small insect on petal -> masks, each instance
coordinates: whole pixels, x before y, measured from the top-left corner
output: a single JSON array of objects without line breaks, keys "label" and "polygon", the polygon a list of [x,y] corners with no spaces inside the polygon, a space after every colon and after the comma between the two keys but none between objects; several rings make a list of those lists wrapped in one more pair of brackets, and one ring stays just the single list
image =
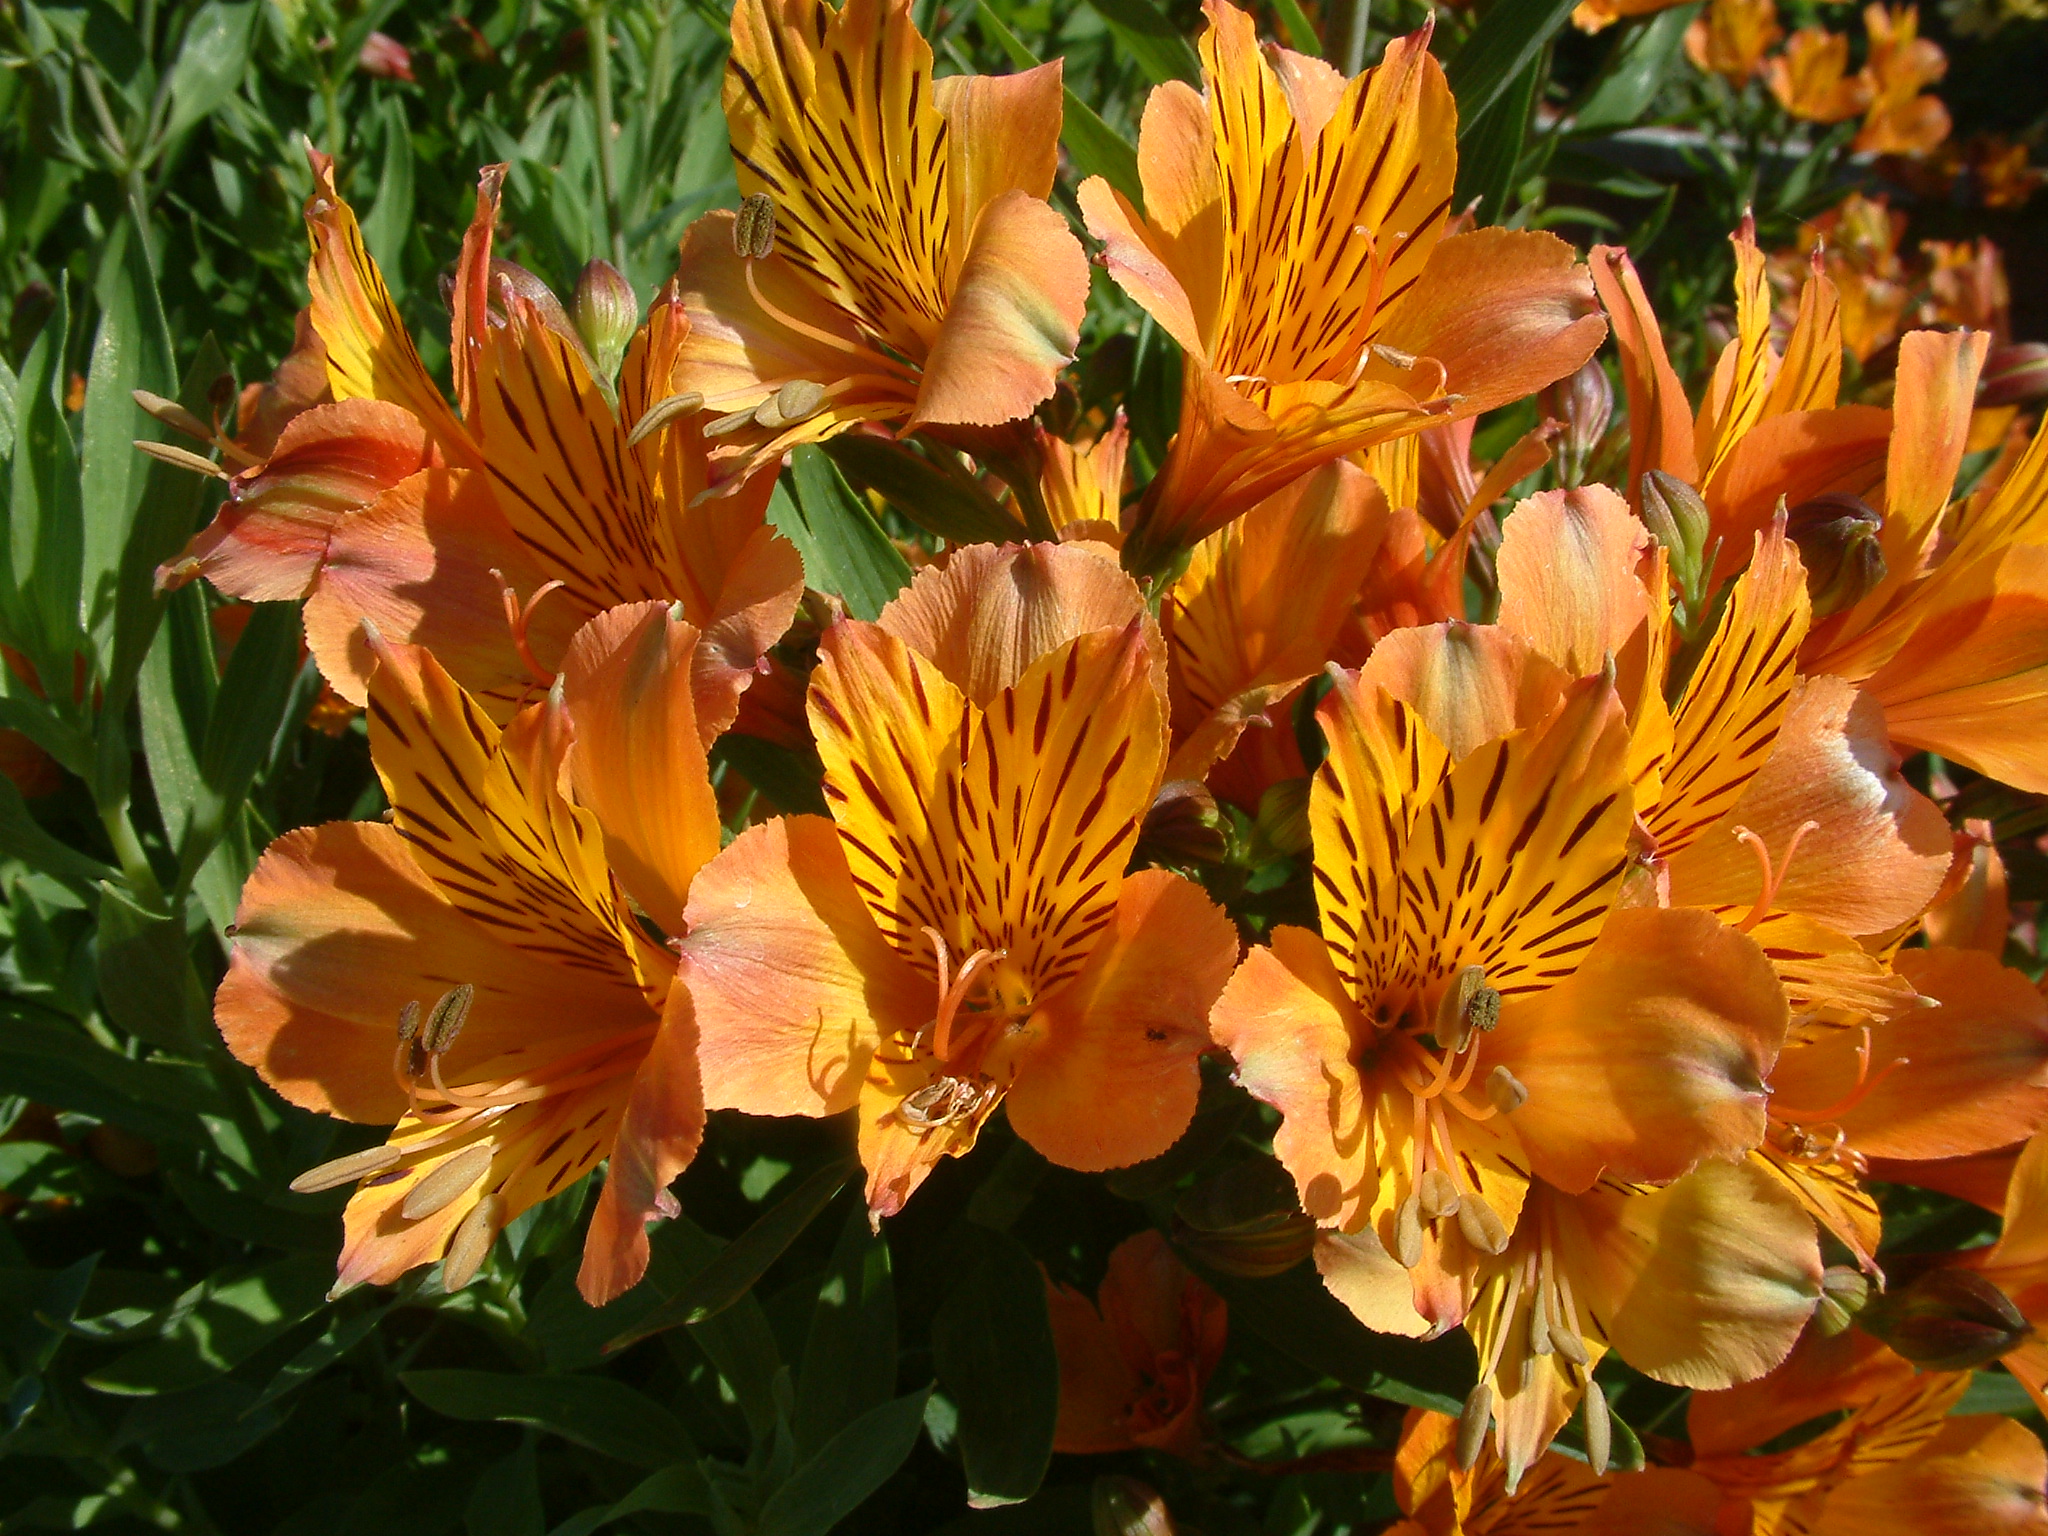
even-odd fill
[{"label": "small insect on petal", "polygon": [[702,409],[704,398],[700,392],[688,391],[666,397],[650,406],[632,427],[628,437],[628,446],[635,446],[679,417]]},{"label": "small insect on petal", "polygon": [[763,259],[772,253],[776,229],[775,201],[766,193],[755,193],[742,199],[733,227],[734,252],[745,259]]},{"label": "small insect on petal", "polygon": [[488,1143],[480,1143],[465,1149],[440,1164],[420,1179],[407,1194],[401,1206],[401,1215],[408,1220],[418,1220],[435,1214],[462,1196],[487,1173],[494,1155],[494,1147]]},{"label": "small insect on petal", "polygon": [[497,1234],[502,1201],[497,1194],[484,1196],[460,1224],[451,1240],[443,1262],[443,1285],[446,1292],[452,1294],[468,1284],[484,1261]]},{"label": "small insect on petal", "polygon": [[404,1157],[399,1148],[385,1144],[363,1149],[308,1169],[291,1181],[288,1187],[295,1193],[316,1193],[342,1186],[396,1166]]}]

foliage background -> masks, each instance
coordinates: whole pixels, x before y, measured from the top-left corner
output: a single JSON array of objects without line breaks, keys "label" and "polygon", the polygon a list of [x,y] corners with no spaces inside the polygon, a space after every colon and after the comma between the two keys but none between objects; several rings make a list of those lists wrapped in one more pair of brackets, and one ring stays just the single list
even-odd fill
[{"label": "foliage background", "polygon": [[[0,779],[0,1528],[312,1533],[660,1530],[1085,1532],[1100,1473],[1142,1476],[1201,1530],[1288,1536],[1375,1529],[1397,1513],[1382,1466],[1406,1404],[1457,1408],[1473,1369],[1462,1335],[1428,1350],[1364,1333],[1300,1265],[1267,1280],[1211,1275],[1232,1304],[1232,1343],[1210,1399],[1231,1458],[1200,1469],[1148,1455],[1047,1461],[1056,1385],[1038,1268],[1092,1292],[1111,1247],[1239,1167],[1256,1180],[1263,1125],[1219,1074],[1186,1141],[1158,1165],[1097,1179],[1050,1168],[997,1126],[875,1238],[847,1192],[842,1126],[720,1119],[679,1190],[688,1218],[660,1228],[650,1282],[597,1316],[572,1288],[583,1187],[516,1221],[479,1283],[449,1299],[429,1277],[326,1301],[344,1193],[289,1195],[293,1173],[349,1148],[350,1130],[286,1108],[222,1053],[208,1019],[237,889],[266,840],[291,826],[382,810],[361,727],[324,703],[289,604],[229,615],[197,584],[161,600],[148,578],[208,512],[206,484],[133,453],[130,440],[162,434],[130,401],[139,386],[206,408],[284,354],[303,292],[304,139],[329,151],[432,369],[446,366],[440,282],[468,216],[477,166],[507,161],[505,252],[565,293],[589,256],[610,256],[645,299],[666,276],[688,220],[736,199],[718,98],[726,15],[717,0],[333,4],[328,0],[0,0],[0,491],[0,627],[12,638],[0,703],[9,778]],[[1490,218],[1630,245],[1687,370],[1709,355],[1731,267],[1724,235],[1750,206],[1766,250],[1883,169],[1845,154],[1848,132],[1792,124],[1756,82],[1737,90],[1692,68],[1680,45],[1697,3],[1582,37],[1564,0],[1486,0],[1436,21],[1463,113],[1461,191]],[[1065,57],[1069,153],[1089,168],[1124,166],[1147,88],[1194,72],[1192,0],[990,0],[956,8],[919,0],[943,72]],[[1986,130],[2029,141],[2047,127],[2048,25],[2028,20],[1965,38],[1932,12],[1921,23],[1947,50],[1957,139]],[[1112,287],[1098,281],[1076,384],[1079,405],[1127,404],[1140,457],[1156,460],[1172,427],[1174,361]],[[2044,208],[1986,209],[1963,188],[1890,191],[1917,239],[1991,236],[2019,276],[2048,264]],[[1335,0],[1321,11],[1277,0],[1262,27],[1353,66],[1425,16],[1417,0]],[[814,524],[811,582],[871,601],[902,562],[857,563],[830,537],[831,497],[815,466],[782,507]],[[1990,805],[2022,903],[2048,895],[2043,809],[2011,793]],[[1956,1246],[1989,1229],[1974,1209],[1923,1195],[1887,1215],[1905,1247]],[[1283,903],[1303,872],[1243,834],[1209,879]],[[1678,1396],[1622,1372],[1610,1394],[1625,1421],[1653,1435]],[[2017,280],[2012,334],[2048,337],[2048,286]],[[801,773],[742,744],[752,782],[800,802]],[[1531,424],[1533,404],[1481,427],[1481,453]],[[1972,1407],[2022,1408],[2007,1377],[1985,1375]],[[979,1487],[1033,1499],[969,1516],[967,1477]],[[1788,0],[1785,24],[1847,20],[1841,7]]]}]

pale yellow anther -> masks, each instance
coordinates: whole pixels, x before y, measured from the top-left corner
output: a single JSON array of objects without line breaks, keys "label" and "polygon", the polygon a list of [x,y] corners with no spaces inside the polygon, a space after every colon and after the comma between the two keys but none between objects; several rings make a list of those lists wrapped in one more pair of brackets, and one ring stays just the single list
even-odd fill
[{"label": "pale yellow anther", "polygon": [[289,1188],[296,1193],[315,1193],[335,1188],[390,1169],[402,1161],[402,1154],[398,1148],[386,1144],[363,1149],[308,1169],[290,1182]]},{"label": "pale yellow anther", "polygon": [[1492,1418],[1494,1403],[1494,1392],[1490,1383],[1481,1380],[1467,1397],[1458,1424],[1455,1451],[1458,1467],[1468,1471],[1477,1463]]},{"label": "pale yellow anther", "polygon": [[1598,1383],[1589,1377],[1585,1384],[1584,1413],[1587,1464],[1596,1475],[1606,1475],[1611,1459],[1611,1420],[1604,1392]]},{"label": "pale yellow anther", "polygon": [[400,1213],[406,1220],[419,1220],[437,1213],[465,1194],[489,1171],[495,1150],[489,1143],[482,1143],[467,1148],[442,1162],[420,1179],[409,1191],[401,1205]]},{"label": "pale yellow anther", "polygon": [[1510,1235],[1500,1216],[1475,1192],[1462,1197],[1457,1214],[1460,1232],[1471,1246],[1490,1255],[1497,1255],[1505,1250]]},{"label": "pale yellow anther", "polygon": [[485,1195],[461,1222],[450,1241],[443,1263],[443,1285],[446,1292],[451,1294],[461,1289],[473,1278],[487,1256],[498,1232],[502,1201],[496,1193]]},{"label": "pale yellow anther", "polygon": [[1529,1095],[1527,1087],[1504,1065],[1495,1065],[1486,1078],[1485,1089],[1489,1102],[1502,1113],[1512,1113],[1527,1102]]},{"label": "pale yellow anther", "polygon": [[1435,1221],[1443,1217],[1455,1215],[1460,1206],[1460,1195],[1454,1180],[1442,1168],[1431,1168],[1422,1173],[1417,1192],[1422,1220]]},{"label": "pale yellow anther", "polygon": [[1404,1268],[1412,1269],[1419,1265],[1423,1256],[1423,1234],[1419,1197],[1411,1193],[1397,1209],[1395,1225],[1395,1256]]}]

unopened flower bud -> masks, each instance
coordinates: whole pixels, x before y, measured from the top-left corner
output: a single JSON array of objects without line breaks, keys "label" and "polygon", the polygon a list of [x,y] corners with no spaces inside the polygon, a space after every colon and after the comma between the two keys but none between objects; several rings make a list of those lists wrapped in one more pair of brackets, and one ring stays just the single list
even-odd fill
[{"label": "unopened flower bud", "polygon": [[605,260],[595,259],[586,264],[579,275],[572,302],[572,319],[595,363],[598,373],[607,379],[614,378],[639,320],[639,304],[630,284],[618,270]]},{"label": "unopened flower bud", "polygon": [[1710,515],[1700,492],[1682,480],[1658,469],[1645,473],[1640,486],[1641,517],[1659,544],[1667,551],[1673,576],[1688,595],[1696,596],[1705,578],[1709,562],[1706,548],[1711,526]]},{"label": "unopened flower bud", "polygon": [[1986,358],[1979,382],[1978,404],[1987,407],[2019,404],[2048,397],[2048,343],[2023,341],[1992,349]]},{"label": "unopened flower bud", "polygon": [[1833,1266],[1825,1270],[1822,1281],[1822,1292],[1815,1314],[1816,1325],[1823,1336],[1832,1337],[1844,1331],[1869,1302],[1872,1292],[1868,1278],[1858,1270],[1844,1266]]},{"label": "unopened flower bud", "polygon": [[1927,1271],[1906,1285],[1869,1300],[1857,1317],[1858,1324],[1913,1364],[1929,1370],[1960,1371],[1986,1366],[2031,1336],[2031,1325],[1998,1287],[1975,1270],[1947,1266]]},{"label": "unopened flower bud", "polygon": [[377,78],[402,80],[410,83],[415,81],[409,49],[382,31],[372,31],[364,42],[358,54],[357,64],[362,71]]},{"label": "unopened flower bud", "polygon": [[1175,1205],[1174,1241],[1214,1270],[1259,1279],[1283,1273],[1307,1257],[1313,1246],[1317,1224],[1299,1208],[1291,1176],[1274,1158],[1258,1158],[1232,1166],[1189,1189]]},{"label": "unopened flower bud", "polygon": [[1787,533],[1799,549],[1816,619],[1848,608],[1874,589],[1885,578],[1887,567],[1879,539],[1882,523],[1880,515],[1860,499],[1843,493],[1827,493],[1802,503],[1787,513]]},{"label": "unopened flower bud", "polygon": [[1165,1501],[1157,1491],[1139,1480],[1123,1476],[1105,1476],[1095,1479],[1091,1501],[1094,1536],[1174,1536],[1175,1528]]},{"label": "unopened flower bud", "polygon": [[1569,478],[1577,479],[1605,434],[1613,413],[1614,395],[1608,375],[1597,359],[1590,359],[1574,373],[1545,387],[1538,400],[1544,414],[1562,424],[1565,430],[1557,445],[1562,461],[1571,472]]},{"label": "unopened flower bud", "polygon": [[1261,796],[1256,821],[1257,834],[1265,845],[1282,854],[1296,856],[1307,853],[1311,845],[1309,817],[1310,779],[1302,777],[1282,781],[1267,788]]},{"label": "unopened flower bud", "polygon": [[1139,857],[1164,865],[1213,864],[1221,862],[1228,850],[1223,820],[1212,794],[1204,785],[1186,779],[1163,784],[1143,821],[1139,837]]}]

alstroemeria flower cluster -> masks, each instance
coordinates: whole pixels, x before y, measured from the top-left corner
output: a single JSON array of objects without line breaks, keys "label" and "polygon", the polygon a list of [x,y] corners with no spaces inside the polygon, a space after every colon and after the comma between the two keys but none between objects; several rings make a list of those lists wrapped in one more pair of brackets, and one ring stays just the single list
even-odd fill
[{"label": "alstroemeria flower cluster", "polygon": [[[580,1279],[594,1304],[635,1285],[712,1111],[834,1120],[859,1158],[877,1227],[995,1127],[1063,1170],[1165,1168],[1208,1094],[1236,1095],[1238,1133],[1203,1156],[1267,1159],[1256,1274],[1305,1259],[1362,1327],[1420,1339],[1464,1329],[1478,1364],[1461,1416],[1414,1415],[1395,1467],[1408,1530],[1485,1530],[1516,1491],[1547,1529],[1620,1530],[1652,1508],[1675,1530],[1888,1530],[1963,1488],[1976,1509],[2048,1474],[2010,1424],[1951,1417],[1961,1367],[1915,1378],[1905,1354],[1952,1317],[1889,1269],[1877,1180],[1959,1191],[2007,1216],[1999,1242],[1945,1265],[2022,1319],[2048,1319],[2048,1004],[2004,955],[2011,914],[1995,837],[1962,815],[1953,776],[2048,792],[2048,434],[1999,454],[1960,497],[1985,335],[1909,332],[1884,404],[1844,399],[1842,295],[1817,265],[1782,327],[1752,228],[1734,234],[1735,331],[1690,399],[1628,253],[1467,223],[1456,205],[1456,108],[1424,27],[1357,78],[1259,40],[1250,14],[1207,0],[1200,80],[1155,90],[1136,146],[1144,207],[1093,177],[1058,204],[1061,68],[940,77],[906,0],[740,0],[723,98],[742,203],[697,222],[645,320],[615,272],[587,270],[570,304],[494,253],[501,171],[487,170],[450,289],[453,404],[421,365],[324,159],[306,214],[314,248],[301,346],[228,439],[222,512],[161,575],[257,600],[303,598],[311,652],[338,692],[361,702],[390,817],[285,832],[248,881],[215,1014],[228,1045],[287,1100],[392,1132],[301,1177],[307,1191],[350,1184],[340,1284],[385,1283],[428,1263],[459,1289],[509,1221],[604,1166]],[[1097,1298],[1054,1285],[1063,1450],[1221,1453],[1205,1397],[1226,1353],[1228,1308],[1150,1226],[1115,1251]],[[844,440],[937,445],[990,498],[1032,499],[1058,537],[1004,544],[899,540],[914,576],[849,617],[768,520],[784,454]],[[1143,486],[1122,414],[1047,408],[1083,336],[1088,249],[1182,355],[1178,432]],[[1695,1396],[1688,1470],[1616,1471],[1607,1356]],[[737,817],[735,727],[810,771],[822,813]],[[1474,463],[1473,417],[1561,382],[1541,419],[1494,464]],[[2048,1360],[2028,1328],[1976,1322],[2040,1399]],[[1749,1454],[1779,1430],[1834,1411],[1850,1417],[1794,1450]],[[1842,1334],[1848,1311],[1897,1282],[1863,1333]],[[1624,411],[1595,359],[1611,333]],[[1550,1449],[1576,1418],[1580,1463]]]}]

